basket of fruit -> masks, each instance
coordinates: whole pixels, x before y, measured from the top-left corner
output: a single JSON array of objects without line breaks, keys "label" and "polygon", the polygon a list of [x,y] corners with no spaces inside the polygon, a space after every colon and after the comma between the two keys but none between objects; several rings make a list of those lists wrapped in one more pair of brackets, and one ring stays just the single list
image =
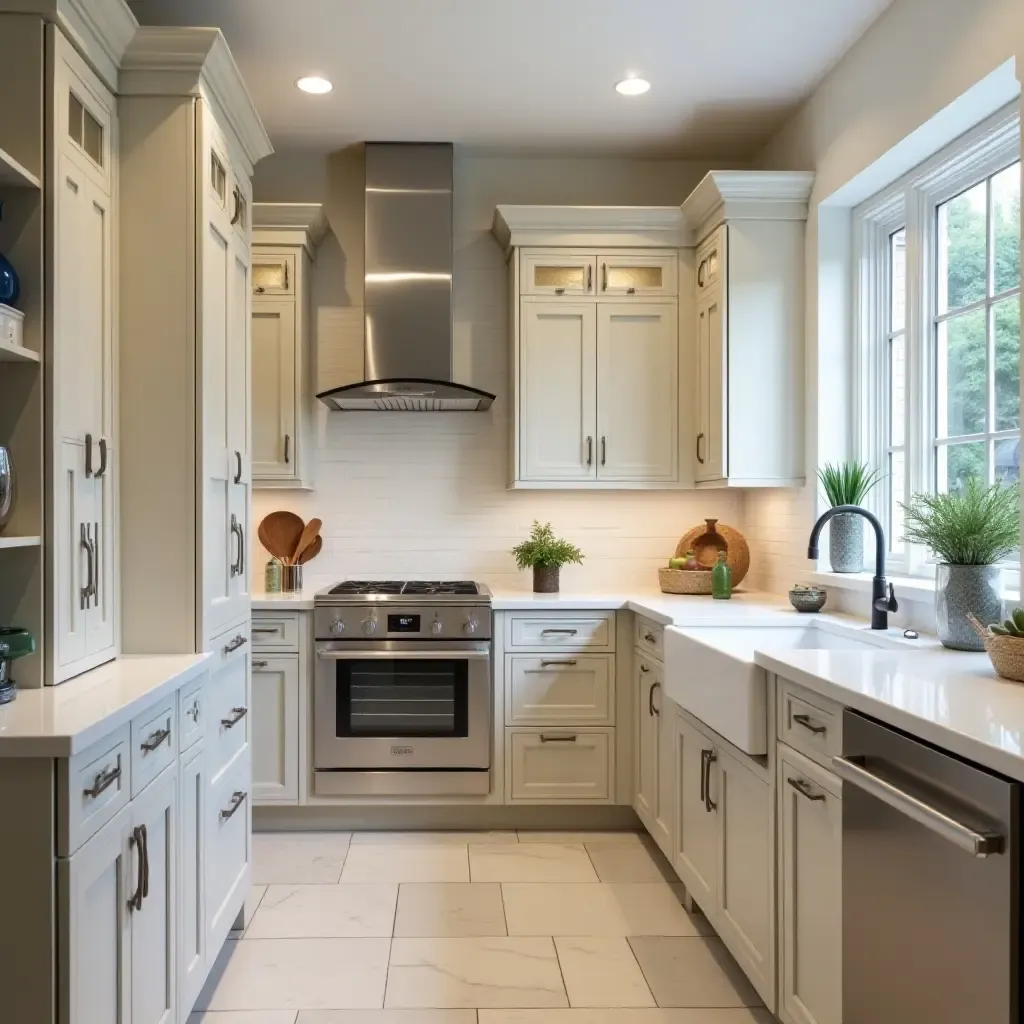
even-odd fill
[{"label": "basket of fruit", "polygon": [[708,595],[712,593],[712,573],[710,567],[701,564],[693,551],[687,551],[684,556],[677,556],[670,559],[668,567],[659,568],[659,585],[663,593],[686,595]]},{"label": "basket of fruit", "polygon": [[1024,682],[1024,609],[1015,608],[1011,617],[1000,624],[993,624],[985,628],[973,615],[969,616],[975,630],[981,638],[995,670],[1002,677],[1013,681]]}]

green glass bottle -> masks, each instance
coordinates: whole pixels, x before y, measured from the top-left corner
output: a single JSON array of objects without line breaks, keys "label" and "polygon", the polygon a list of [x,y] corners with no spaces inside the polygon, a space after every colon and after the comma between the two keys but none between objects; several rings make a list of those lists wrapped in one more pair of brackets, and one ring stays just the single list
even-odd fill
[{"label": "green glass bottle", "polygon": [[716,563],[712,570],[712,599],[725,600],[730,599],[732,595],[731,572],[726,562],[726,552],[719,552]]}]

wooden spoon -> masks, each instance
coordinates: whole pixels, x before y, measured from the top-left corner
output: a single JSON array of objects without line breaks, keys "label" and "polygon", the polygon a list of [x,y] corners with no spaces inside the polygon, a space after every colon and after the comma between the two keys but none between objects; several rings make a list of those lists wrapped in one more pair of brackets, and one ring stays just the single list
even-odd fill
[{"label": "wooden spoon", "polygon": [[265,517],[258,528],[258,536],[266,549],[285,564],[289,564],[304,529],[303,519],[290,511],[276,511]]},{"label": "wooden spoon", "polygon": [[293,552],[291,564],[300,564],[300,557],[305,550],[310,546],[318,535],[322,524],[321,520],[317,518],[313,518],[305,526]]},{"label": "wooden spoon", "polygon": [[302,565],[318,555],[322,548],[322,537],[317,535],[312,543],[305,548],[298,560],[298,564]]}]

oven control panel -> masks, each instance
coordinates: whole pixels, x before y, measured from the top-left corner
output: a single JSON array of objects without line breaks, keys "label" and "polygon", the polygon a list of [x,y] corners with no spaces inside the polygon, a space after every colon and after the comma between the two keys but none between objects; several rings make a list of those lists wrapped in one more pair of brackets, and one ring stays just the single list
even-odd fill
[{"label": "oven control panel", "polygon": [[315,637],[324,640],[439,640],[486,640],[492,637],[492,613],[489,605],[443,606],[432,608],[426,605],[413,606],[371,605],[316,607],[314,613]]}]

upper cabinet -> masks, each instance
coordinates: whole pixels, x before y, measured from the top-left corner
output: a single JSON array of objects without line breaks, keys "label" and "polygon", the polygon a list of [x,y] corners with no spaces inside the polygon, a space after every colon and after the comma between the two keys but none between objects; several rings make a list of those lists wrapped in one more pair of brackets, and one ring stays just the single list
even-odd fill
[{"label": "upper cabinet", "polygon": [[252,355],[251,175],[254,162],[271,152],[269,141],[220,32],[214,29],[142,27],[136,33],[122,61],[119,110],[121,135],[120,306],[122,340],[119,360],[122,487],[120,511],[124,550],[146,553],[122,565],[122,646],[128,652],[186,652],[208,649],[225,630],[247,633],[250,592],[249,542],[252,447],[251,397]]},{"label": "upper cabinet", "polygon": [[708,174],[681,207],[696,237],[693,318],[683,329],[695,339],[694,375],[696,422],[689,443],[695,463],[694,477],[698,487],[780,487],[804,483],[803,421],[804,283],[804,240],[807,205],[814,176],[803,172],[716,171]]},{"label": "upper cabinet", "polygon": [[509,253],[513,331],[512,488],[661,488],[687,485],[686,473],[680,471],[680,433],[690,417],[681,412],[679,308],[680,248],[686,237],[679,209],[635,209],[498,207],[493,231]]},{"label": "upper cabinet", "polygon": [[258,204],[253,205],[252,296],[252,477],[254,488],[303,488],[312,486],[311,430],[312,366],[311,271],[316,249],[328,229],[320,204]]}]

